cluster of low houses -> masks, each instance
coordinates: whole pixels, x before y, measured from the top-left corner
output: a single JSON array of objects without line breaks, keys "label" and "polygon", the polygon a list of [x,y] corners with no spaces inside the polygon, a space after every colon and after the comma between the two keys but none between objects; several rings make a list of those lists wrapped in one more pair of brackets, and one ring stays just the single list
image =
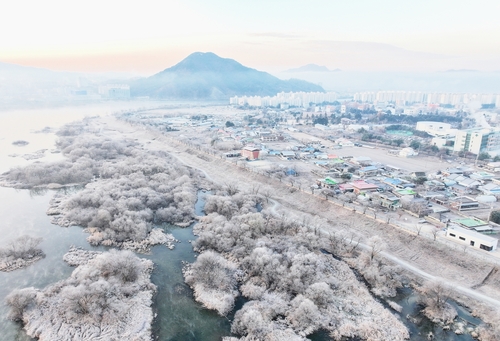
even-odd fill
[{"label": "cluster of low houses", "polygon": [[273,151],[264,149],[262,145],[247,145],[240,151],[226,153],[226,157],[242,157],[248,160],[254,160],[262,157],[263,153],[280,157],[284,159],[301,158],[311,158],[318,168],[312,172],[318,177],[317,186],[331,189],[338,194],[349,192],[355,193],[357,196],[370,199],[375,192],[381,207],[390,210],[404,208],[413,214],[427,219],[439,226],[446,226],[446,236],[456,242],[469,245],[473,247],[485,250],[496,250],[498,239],[482,234],[493,231],[489,222],[477,224],[464,224],[458,220],[442,223],[441,215],[452,210],[460,212],[482,208],[489,208],[500,194],[500,180],[495,179],[495,174],[487,170],[497,171],[496,166],[500,171],[500,163],[492,164],[485,166],[483,171],[478,171],[474,168],[465,166],[447,169],[436,174],[427,174],[423,172],[415,172],[408,174],[396,167],[373,162],[371,158],[363,156],[355,157],[340,157],[336,155],[321,152],[321,144],[306,146],[297,146],[290,150]]},{"label": "cluster of low houses", "polygon": [[246,127],[227,127],[223,129],[219,128],[215,128],[217,131],[217,135],[220,140],[225,141],[238,141],[244,143],[255,143],[276,142],[288,140],[288,136],[280,130],[273,128],[269,130],[257,129],[253,126],[248,126]]},{"label": "cluster of low houses", "polygon": [[[372,198],[376,196],[381,206],[389,210],[405,208],[411,213],[439,226],[446,227],[446,237],[462,244],[489,251],[497,249],[498,239],[482,234],[495,231],[490,223],[475,218],[465,216],[462,211],[484,208],[490,208],[492,204],[500,194],[500,180],[495,179],[495,174],[485,171],[478,171],[469,167],[450,168],[437,174],[427,174],[423,172],[416,172],[409,174],[405,174],[395,167],[374,163],[367,157],[360,157],[329,163],[316,163],[319,167],[314,173],[322,178],[317,180],[317,185],[334,190],[338,194],[349,192],[353,192],[360,198]],[[451,210],[457,211],[465,218],[442,222],[442,214]],[[342,179],[339,175],[344,174],[348,171],[353,176],[351,180]]]},{"label": "cluster of low houses", "polygon": [[267,155],[278,156],[288,160],[295,159],[312,159],[320,161],[324,161],[343,162],[336,154],[329,154],[323,151],[324,146],[319,143],[317,143],[306,145],[299,145],[288,148],[290,149],[276,150],[267,148],[266,143],[251,143],[253,144],[248,144],[240,150],[228,152],[224,154],[227,158],[240,156],[250,160],[254,160],[262,158]]}]

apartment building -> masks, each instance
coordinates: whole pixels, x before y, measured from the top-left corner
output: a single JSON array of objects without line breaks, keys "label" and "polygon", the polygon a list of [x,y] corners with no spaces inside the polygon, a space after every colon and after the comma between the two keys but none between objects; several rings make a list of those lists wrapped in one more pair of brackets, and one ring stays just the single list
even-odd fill
[{"label": "apartment building", "polygon": [[485,152],[492,151],[500,149],[500,131],[497,131],[489,129],[473,129],[467,130],[458,131],[455,138],[454,151],[468,151],[478,155],[481,152]]}]

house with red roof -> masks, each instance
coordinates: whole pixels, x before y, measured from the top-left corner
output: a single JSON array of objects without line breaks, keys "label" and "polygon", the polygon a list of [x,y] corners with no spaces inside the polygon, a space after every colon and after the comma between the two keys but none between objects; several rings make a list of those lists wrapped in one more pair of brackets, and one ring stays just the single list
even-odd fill
[{"label": "house with red roof", "polygon": [[354,189],[354,193],[358,194],[363,193],[369,192],[373,192],[377,191],[379,187],[377,185],[365,182],[364,180],[357,180],[350,183]]}]

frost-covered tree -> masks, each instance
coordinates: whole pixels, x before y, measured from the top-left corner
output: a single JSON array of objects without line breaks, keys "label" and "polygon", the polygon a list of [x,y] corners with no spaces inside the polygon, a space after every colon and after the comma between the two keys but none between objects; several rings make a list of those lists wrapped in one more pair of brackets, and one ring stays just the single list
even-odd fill
[{"label": "frost-covered tree", "polygon": [[[329,246],[330,241],[322,234],[329,222],[313,219],[302,219],[298,217],[276,217],[263,212],[247,212],[242,205],[235,203],[230,215],[225,215],[223,210],[216,209],[227,195],[206,202],[211,213],[201,219],[194,231],[199,236],[193,245],[195,249],[204,253],[211,251],[235,263],[241,294],[250,300],[236,313],[232,326],[232,332],[240,336],[240,340],[273,340],[280,335],[285,335],[292,340],[301,340],[304,336],[322,328],[329,330],[334,338],[339,340],[343,337],[360,337],[368,339],[401,340],[409,336],[407,330],[393,315],[374,300],[345,263],[318,250]],[[348,238],[339,238],[338,242],[348,246],[344,248],[352,257],[356,252],[347,250],[350,244]],[[377,280],[393,269],[380,267],[377,273]],[[195,275],[194,263],[188,274]],[[370,253],[366,252],[367,258],[370,261]],[[373,263],[378,259],[374,254]]]},{"label": "frost-covered tree", "polygon": [[10,319],[22,321],[28,335],[44,340],[74,340],[119,339],[142,340],[150,339],[153,314],[150,307],[155,286],[148,280],[153,267],[152,261],[139,258],[129,251],[112,250],[103,254],[91,253],[89,259],[85,257],[69,278],[58,282],[44,289],[27,288],[14,290],[5,300],[10,309]]},{"label": "frost-covered tree", "polygon": [[220,255],[212,251],[207,251],[202,253],[192,265],[185,273],[186,283],[192,287],[195,293],[195,299],[204,304],[207,308],[217,310],[219,314],[224,316],[233,309],[235,297],[239,295],[236,287],[237,283],[236,278],[236,272],[237,266]]},{"label": "frost-covered tree", "polygon": [[94,245],[100,244],[121,246],[125,243],[139,243],[147,239],[151,232],[153,225],[166,223],[173,224],[188,225],[194,217],[194,206],[196,195],[198,174],[164,152],[154,151],[146,153],[136,141],[124,138],[112,138],[95,135],[87,123],[75,124],[62,129],[57,145],[67,159],[54,163],[35,163],[25,167],[11,170],[3,176],[14,185],[24,187],[54,183],[63,184],[79,183],[85,186],[83,190],[55,198],[48,212],[52,217],[53,222],[62,226],[77,225],[88,228],[91,235],[88,240]]},{"label": "frost-covered tree", "polygon": [[14,321],[21,321],[23,317],[23,312],[29,305],[34,303],[34,300],[36,296],[36,289],[32,288],[16,289],[9,294],[5,299],[5,303],[10,309],[9,314],[9,318]]},{"label": "frost-covered tree", "polygon": [[27,266],[44,257],[45,255],[38,246],[44,238],[25,235],[14,239],[16,240],[11,241],[4,247],[0,249],[0,271],[10,271]]},{"label": "frost-covered tree", "polygon": [[43,254],[42,250],[37,246],[42,242],[43,238],[39,237],[35,237],[27,235],[19,237],[12,241],[8,243],[5,247],[0,249],[0,257],[11,257],[14,259],[29,259],[39,255]]},{"label": "frost-covered tree", "polygon": [[481,316],[483,322],[477,329],[478,339],[482,341],[500,341],[500,309],[487,306],[483,304],[475,308],[474,314]]},{"label": "frost-covered tree", "polygon": [[425,315],[435,322],[439,322],[447,324],[451,323],[457,314],[456,310],[447,302],[449,300],[451,293],[451,289],[448,285],[441,281],[426,281],[423,286],[418,288],[420,295],[420,301],[425,307],[423,311]]}]

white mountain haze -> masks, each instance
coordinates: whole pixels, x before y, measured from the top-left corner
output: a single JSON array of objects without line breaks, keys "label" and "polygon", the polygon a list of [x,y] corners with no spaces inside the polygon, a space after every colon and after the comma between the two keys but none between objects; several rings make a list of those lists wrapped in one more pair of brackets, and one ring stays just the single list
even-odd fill
[{"label": "white mountain haze", "polygon": [[174,66],[145,79],[141,79],[131,83],[131,96],[148,96],[154,98],[208,99],[223,100],[235,95],[274,95],[279,92],[300,91],[325,91],[321,86],[297,79],[281,80],[267,73],[246,67],[234,60],[226,58],[222,58],[211,52],[204,53],[200,52],[195,52]]},{"label": "white mountain haze", "polygon": [[309,64],[296,68],[289,69],[283,72],[293,73],[292,72],[323,72],[342,71],[339,69],[331,70],[326,67],[327,66],[322,66],[315,64]]},{"label": "white mountain haze", "polygon": [[[233,95],[250,95],[271,96],[282,91],[335,91],[345,93],[364,91],[395,90],[408,91],[500,93],[500,71],[485,71],[456,57],[410,51],[386,44],[355,42],[342,42],[328,41],[322,43],[310,42],[308,46],[313,50],[321,53],[309,56],[322,64],[307,64],[302,66],[271,74],[246,67],[232,59],[220,57],[213,53],[195,52],[173,66],[146,78],[138,78],[130,73],[117,72],[99,73],[87,73],[59,71],[0,62],[0,106],[9,107],[54,103],[63,103],[76,100],[71,95],[74,90],[84,89],[85,85],[93,87],[96,94],[99,84],[113,83],[130,84],[132,97],[140,96],[155,99],[208,100],[225,101]],[[394,67],[383,71],[384,67],[382,61],[390,61]]]},{"label": "white mountain haze", "polygon": [[0,62],[0,106],[7,107],[16,107],[52,104],[62,104],[68,101],[68,97],[72,90],[87,86],[92,86],[96,87],[100,84],[112,82],[113,83],[121,83],[130,78],[134,75],[127,73],[114,72],[98,73],[86,73],[63,71],[55,71],[47,69]]},{"label": "white mountain haze", "polygon": [[343,70],[340,72],[283,72],[275,73],[276,76],[285,79],[294,76],[313,83],[319,84],[328,91],[344,92],[351,93],[361,91],[378,91],[389,90],[412,91],[473,93],[496,93],[500,92],[500,72],[467,71],[463,70],[434,72],[413,72],[351,71]]}]

